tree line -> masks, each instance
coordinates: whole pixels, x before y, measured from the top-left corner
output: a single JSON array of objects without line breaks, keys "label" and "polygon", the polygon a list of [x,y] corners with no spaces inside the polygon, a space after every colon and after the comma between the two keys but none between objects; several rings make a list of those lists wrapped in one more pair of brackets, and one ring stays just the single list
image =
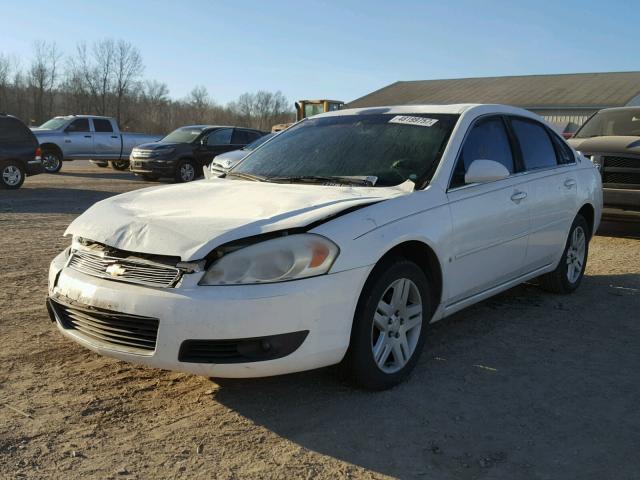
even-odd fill
[{"label": "tree line", "polygon": [[171,99],[166,83],[144,77],[144,64],[139,49],[125,40],[104,39],[91,44],[79,43],[72,54],[65,55],[53,42],[40,41],[34,42],[32,59],[25,65],[9,54],[0,52],[0,112],[13,114],[32,126],[37,126],[53,116],[69,114],[88,114],[114,116],[123,130],[157,133],[165,133],[183,125],[194,124],[219,124],[244,126],[269,131],[273,124],[295,121],[295,113],[285,96],[280,92],[261,91],[243,94],[235,101],[220,106],[213,100],[205,86],[197,85],[185,99]]}]

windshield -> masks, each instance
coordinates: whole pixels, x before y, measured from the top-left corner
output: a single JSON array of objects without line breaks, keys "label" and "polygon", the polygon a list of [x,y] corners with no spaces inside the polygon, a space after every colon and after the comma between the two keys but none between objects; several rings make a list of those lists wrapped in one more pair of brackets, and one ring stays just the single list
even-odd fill
[{"label": "windshield", "polygon": [[161,138],[160,143],[190,143],[196,139],[203,131],[205,127],[183,127],[175,130],[162,139]]},{"label": "windshield", "polygon": [[261,145],[275,135],[275,133],[270,133],[261,137],[249,144],[244,147],[243,146],[243,150],[247,150],[250,151],[255,149],[259,146]]},{"label": "windshield", "polygon": [[600,136],[640,136],[640,108],[636,109],[604,110],[597,113],[589,119],[575,135],[576,138],[584,138]]},{"label": "windshield", "polygon": [[69,119],[64,117],[56,117],[54,118],[49,120],[41,125],[39,128],[54,130],[58,129],[68,123]]},{"label": "windshield", "polygon": [[232,170],[231,174],[250,176],[276,181],[294,181],[303,177],[346,177],[361,177],[374,178],[374,186],[392,186],[411,180],[419,186],[430,180],[440,159],[458,115],[444,114],[412,114],[406,115],[384,114],[360,114],[307,119],[279,134],[265,145],[251,153],[237,166]]}]

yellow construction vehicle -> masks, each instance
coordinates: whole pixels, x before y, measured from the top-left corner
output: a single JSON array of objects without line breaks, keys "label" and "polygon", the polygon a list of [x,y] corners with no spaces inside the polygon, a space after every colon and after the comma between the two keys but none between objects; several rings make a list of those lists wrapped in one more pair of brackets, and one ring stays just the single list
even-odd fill
[{"label": "yellow construction vehicle", "polygon": [[[342,109],[344,105],[344,102],[335,100],[328,100],[324,99],[322,100],[300,100],[295,103],[296,113],[296,121],[299,121],[305,118],[318,114]],[[276,124],[272,128],[272,132],[277,132],[288,128],[292,123]]]}]

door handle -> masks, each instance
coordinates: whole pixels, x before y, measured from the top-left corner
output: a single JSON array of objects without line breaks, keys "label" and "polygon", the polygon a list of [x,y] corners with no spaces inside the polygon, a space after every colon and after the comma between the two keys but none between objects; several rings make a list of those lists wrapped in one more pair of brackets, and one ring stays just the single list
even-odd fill
[{"label": "door handle", "polygon": [[85,135],[84,138],[91,138],[91,135]]},{"label": "door handle", "polygon": [[118,136],[112,135],[111,138],[116,139],[118,138]]},{"label": "door handle", "polygon": [[570,179],[565,180],[564,185],[565,187],[570,189],[576,185],[576,181],[574,179],[568,178]]},{"label": "door handle", "polygon": [[511,199],[514,203],[518,203],[527,197],[527,193],[522,191],[517,191],[512,194]]}]

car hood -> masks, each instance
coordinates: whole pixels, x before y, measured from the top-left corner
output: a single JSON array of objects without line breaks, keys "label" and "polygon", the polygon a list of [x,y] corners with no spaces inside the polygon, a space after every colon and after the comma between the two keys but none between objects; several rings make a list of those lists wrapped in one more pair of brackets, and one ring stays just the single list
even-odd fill
[{"label": "car hood", "polygon": [[573,138],[569,140],[570,145],[576,150],[586,153],[627,153],[640,154],[640,137],[634,136],[598,136],[600,137],[582,138]]},{"label": "car hood", "polygon": [[228,170],[234,166],[241,160],[251,152],[247,150],[240,149],[220,154],[216,156],[213,161],[223,167],[223,168]]},{"label": "car hood", "polygon": [[183,143],[153,142],[141,144],[135,146],[136,149],[153,150],[160,148],[168,148],[181,146],[186,144]]},{"label": "car hood", "polygon": [[219,245],[235,240],[273,231],[305,226],[332,216],[346,209],[410,193],[414,186],[410,181],[395,187],[365,187],[283,184],[221,179],[211,179],[182,184],[149,188],[122,194],[96,203],[71,223],[64,234],[79,236],[127,251],[180,257],[184,261],[201,259]]}]

